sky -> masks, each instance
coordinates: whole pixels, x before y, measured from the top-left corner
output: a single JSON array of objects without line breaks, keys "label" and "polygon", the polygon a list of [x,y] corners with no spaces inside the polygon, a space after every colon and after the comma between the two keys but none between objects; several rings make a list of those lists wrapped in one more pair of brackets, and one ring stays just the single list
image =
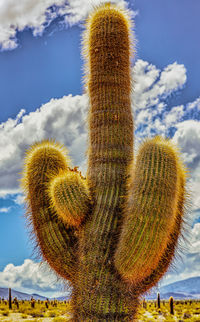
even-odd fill
[{"label": "sky", "polygon": [[[93,7],[106,1],[92,0],[48,0],[44,1],[34,0],[0,0],[0,92],[1,109],[0,118],[0,287],[11,287],[21,291],[38,293],[49,296],[56,296],[62,293],[61,287],[55,276],[44,266],[40,265],[29,236],[24,214],[23,196],[19,186],[20,174],[22,170],[25,150],[36,141],[49,138],[54,138],[67,147],[74,164],[85,174],[87,168],[85,153],[87,146],[87,128],[86,123],[88,107],[88,98],[83,85],[83,60],[81,54],[81,40],[85,19]],[[132,75],[135,82],[132,97],[132,105],[135,123],[136,150],[143,139],[157,134],[171,138],[178,146],[189,173],[187,186],[190,193],[190,210],[188,216],[188,243],[181,242],[181,256],[177,254],[175,262],[161,283],[164,284],[199,275],[200,261],[200,90],[199,82],[200,68],[200,45],[199,38],[200,22],[199,18],[200,6],[199,0],[170,0],[166,1],[154,0],[114,0],[115,4],[129,9],[134,23],[134,35],[136,52],[132,66]]]}]

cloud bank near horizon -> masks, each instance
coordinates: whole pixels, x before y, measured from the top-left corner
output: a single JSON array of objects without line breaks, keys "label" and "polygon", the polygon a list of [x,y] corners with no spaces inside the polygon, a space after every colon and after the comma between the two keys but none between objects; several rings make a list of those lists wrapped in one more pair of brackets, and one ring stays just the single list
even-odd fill
[{"label": "cloud bank near horizon", "polygon": [[[70,288],[66,284],[63,286],[62,282],[58,280],[56,274],[55,276],[48,265],[44,263],[37,263],[30,259],[26,259],[22,264],[16,266],[12,264],[8,264],[0,274],[0,281],[1,287],[8,287],[8,283],[11,288],[24,292],[33,293],[38,293],[41,295],[52,297],[62,296],[63,294],[70,295]],[[187,248],[187,253],[181,256],[182,265],[178,265],[179,261],[175,261],[170,270],[159,283],[159,287],[163,285],[172,283],[178,280],[182,280],[193,277],[199,276],[200,250],[200,241],[199,237],[200,227],[200,223],[196,223],[192,229],[190,236],[190,244]]]},{"label": "cloud bank near horizon", "polygon": [[[18,1],[10,0],[1,0],[0,7],[0,46],[1,50],[10,50],[14,49],[18,46],[17,37],[17,32],[22,31],[26,28],[30,28],[34,36],[42,35],[46,27],[54,20],[59,17],[63,19],[62,24],[68,26],[72,26],[81,22],[86,18],[88,14],[95,7],[108,1],[106,0],[93,0],[88,2],[88,0],[47,0],[43,1],[37,0],[22,0]],[[112,2],[124,8],[127,4],[126,0],[113,0]],[[133,16],[137,13],[131,12]]]},{"label": "cloud bank near horizon", "polygon": [[59,281],[56,275],[52,272],[47,264],[43,263],[37,263],[30,259],[25,259],[23,264],[16,266],[12,264],[8,264],[0,274],[0,281],[1,287],[6,287],[4,288],[10,287],[16,290],[23,292],[34,293],[38,292],[40,295],[56,297],[62,295],[64,292],[69,294],[70,292],[69,287],[62,285]]}]

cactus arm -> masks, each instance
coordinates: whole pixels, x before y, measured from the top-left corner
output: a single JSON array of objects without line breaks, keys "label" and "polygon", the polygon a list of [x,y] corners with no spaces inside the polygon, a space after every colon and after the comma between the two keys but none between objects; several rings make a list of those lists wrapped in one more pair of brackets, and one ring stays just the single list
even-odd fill
[{"label": "cactus arm", "polygon": [[50,141],[42,141],[44,142],[34,144],[28,151],[27,154],[22,181],[22,186],[27,197],[27,215],[33,233],[36,237],[36,243],[43,257],[56,272],[61,276],[67,279],[72,280],[74,272],[74,267],[76,262],[75,249],[74,249],[77,242],[74,228],[68,226],[61,221],[59,219],[56,213],[52,208],[50,199],[48,193],[48,185],[52,177],[57,175],[61,171],[67,171],[69,161],[66,157],[66,153],[62,147],[57,144]]},{"label": "cactus arm", "polygon": [[131,281],[135,284],[139,284],[156,269],[165,251],[170,240],[171,235],[176,224],[181,190],[181,182],[183,170],[182,164],[177,156],[177,152],[173,146],[169,141],[157,137],[153,139],[146,141],[142,146],[139,152],[136,163],[135,170],[128,207],[115,257],[115,264],[122,277]]},{"label": "cactus arm", "polygon": [[184,224],[184,219],[186,210],[185,205],[188,198],[188,195],[185,188],[186,178],[184,169],[180,173],[180,186],[178,200],[178,206],[177,208],[175,224],[169,238],[166,249],[159,262],[155,270],[153,270],[151,274],[142,281],[136,288],[142,293],[147,292],[151,288],[157,284],[160,279],[161,279],[168,269],[174,257],[177,247],[179,239],[182,235],[182,232]]},{"label": "cactus arm", "polygon": [[63,172],[51,180],[49,187],[49,194],[52,206],[65,224],[78,227],[84,219],[86,215],[90,212],[91,206],[91,200],[86,180],[76,171],[72,170],[72,171]]}]

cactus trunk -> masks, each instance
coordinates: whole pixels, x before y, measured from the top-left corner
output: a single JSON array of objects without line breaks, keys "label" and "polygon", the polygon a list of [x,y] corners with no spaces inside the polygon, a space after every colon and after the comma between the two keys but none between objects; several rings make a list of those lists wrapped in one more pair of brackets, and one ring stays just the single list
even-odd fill
[{"label": "cactus trunk", "polygon": [[94,203],[91,220],[86,223],[79,250],[81,260],[78,287],[74,294],[74,303],[79,320],[87,320],[90,316],[95,322],[98,318],[104,320],[130,320],[133,316],[135,310],[131,297],[127,295],[126,285],[120,284],[118,274],[113,265],[113,256],[117,239],[120,231],[120,225],[122,218],[123,197],[127,192],[126,186],[129,166],[133,160],[133,122],[131,110],[130,93],[131,84],[130,77],[130,43],[127,22],[117,10],[111,16],[109,10],[101,9],[90,21],[90,31],[88,42],[90,61],[90,75],[88,81],[88,86],[91,106],[89,116],[90,135],[89,148],[89,164],[87,177]]},{"label": "cactus trunk", "polygon": [[[87,278],[85,285],[81,282],[79,287],[75,286],[73,290],[73,295],[72,302],[74,310],[74,317],[73,321],[131,321],[135,321],[137,313],[139,301],[139,297],[137,296],[134,297],[130,295],[125,287],[120,286],[119,279],[114,279],[112,275],[107,271],[105,267],[100,267],[105,271],[99,279],[99,265],[96,274],[92,272],[92,278]],[[95,281],[96,276],[98,278],[98,282]]]}]

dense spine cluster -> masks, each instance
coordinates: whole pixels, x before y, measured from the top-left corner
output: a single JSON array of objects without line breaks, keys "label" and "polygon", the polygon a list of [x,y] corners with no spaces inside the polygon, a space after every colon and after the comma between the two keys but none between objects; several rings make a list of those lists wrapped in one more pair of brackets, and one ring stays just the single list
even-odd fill
[{"label": "dense spine cluster", "polygon": [[57,273],[65,279],[70,280],[73,290],[72,298],[74,314],[73,321],[135,321],[140,296],[159,281],[168,268],[173,258],[182,227],[185,198],[185,170],[175,146],[168,140],[158,137],[147,140],[141,145],[134,164],[133,155],[133,119],[131,109],[131,76],[130,65],[132,48],[131,41],[131,24],[128,13],[109,3],[98,8],[88,18],[84,41],[84,54],[86,58],[86,87],[90,98],[88,165],[87,175],[85,179],[76,169],[72,169],[65,149],[55,142],[49,141],[34,144],[27,153],[23,179],[23,185],[27,198],[29,219],[39,247],[44,258]]}]

